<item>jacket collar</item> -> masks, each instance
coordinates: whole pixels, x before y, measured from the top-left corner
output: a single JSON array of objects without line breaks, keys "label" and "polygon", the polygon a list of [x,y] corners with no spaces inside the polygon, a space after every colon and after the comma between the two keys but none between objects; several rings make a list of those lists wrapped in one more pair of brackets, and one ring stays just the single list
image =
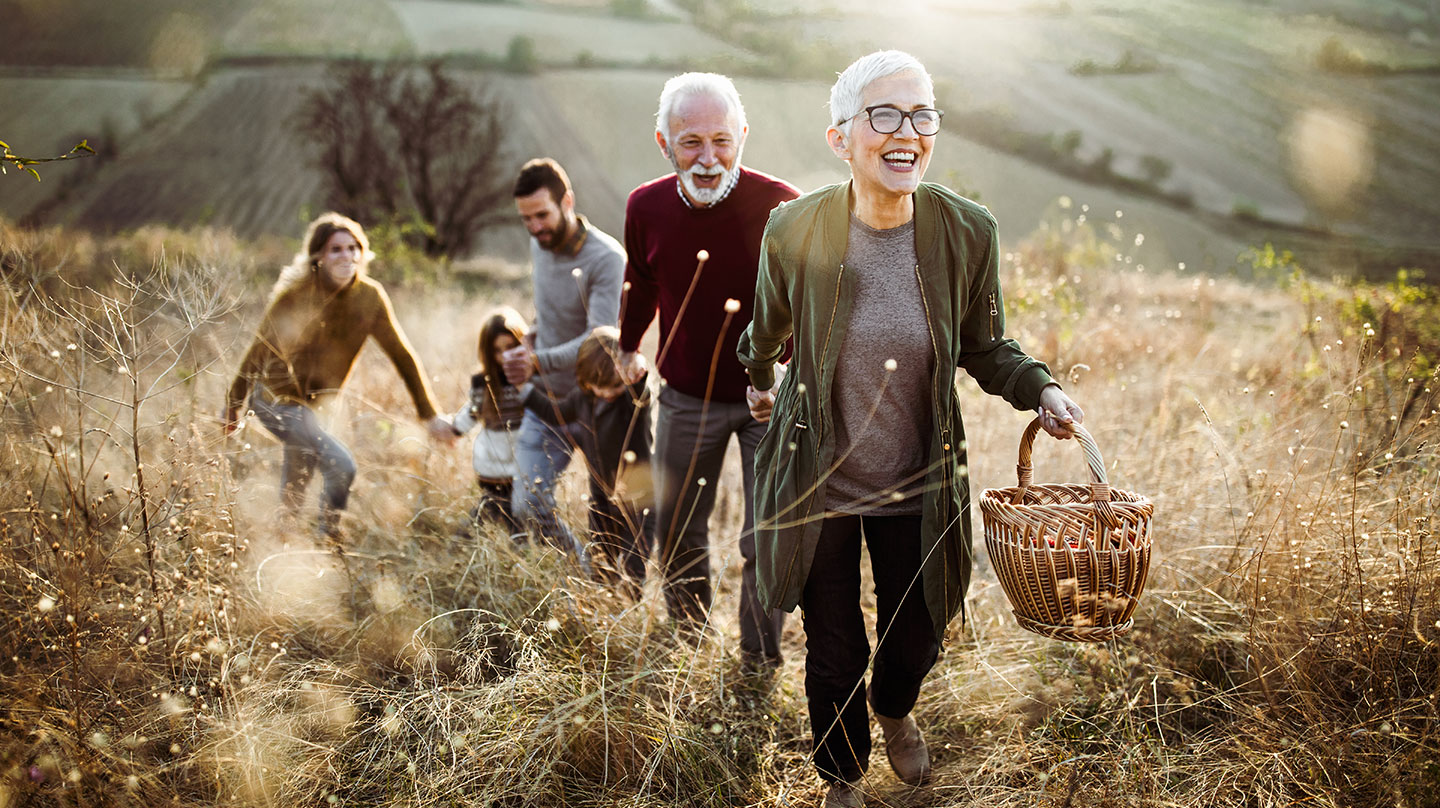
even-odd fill
[{"label": "jacket collar", "polygon": [[[825,252],[825,266],[838,267],[843,261],[847,249],[850,220],[849,200],[852,190],[852,180],[834,185],[823,201],[820,215],[825,236],[822,248]],[[933,265],[937,246],[939,231],[937,224],[940,203],[933,191],[926,183],[920,183],[914,195],[915,244],[917,257],[923,269]]]}]

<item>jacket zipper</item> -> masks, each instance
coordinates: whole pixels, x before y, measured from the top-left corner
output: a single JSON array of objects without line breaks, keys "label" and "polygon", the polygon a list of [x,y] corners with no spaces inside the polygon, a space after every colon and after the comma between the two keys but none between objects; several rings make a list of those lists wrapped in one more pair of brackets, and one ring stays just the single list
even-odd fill
[{"label": "jacket zipper", "polygon": [[[925,309],[927,330],[937,362],[936,367],[932,375],[932,408],[939,414],[939,400],[935,393],[938,389],[939,381],[939,367],[938,362],[940,354],[934,333],[932,316],[925,293],[920,264],[916,264],[914,268],[919,288],[922,305]],[[943,452],[948,452],[950,448],[948,429],[942,429],[941,438]]]},{"label": "jacket zipper", "polygon": [[[845,264],[840,263],[835,282],[835,295],[832,305],[832,310],[818,366],[820,377],[817,381],[822,390],[826,388],[823,377],[826,357],[840,298],[841,284]],[[804,545],[802,541],[795,546],[786,571],[785,576],[779,591],[783,592],[788,591],[793,572],[794,563]],[[814,443],[818,451],[823,436],[824,406],[815,408],[814,418],[816,428]],[[816,499],[813,486],[809,502],[801,523],[802,527],[808,525]],[[803,430],[810,427],[802,421],[797,421],[796,426]]]},{"label": "jacket zipper", "polygon": [[[932,350],[938,363],[932,375],[932,403],[938,414],[939,399],[935,394],[939,384],[939,369],[938,362],[940,355],[934,332],[932,316],[925,293],[920,264],[916,264],[914,269],[923,306],[925,310],[927,330],[932,346]],[[942,444],[946,452],[949,450],[948,435],[948,428],[942,431]]]},{"label": "jacket zipper", "polygon": [[996,340],[995,331],[995,319],[998,315],[998,309],[996,293],[992,291],[988,298],[990,306],[989,335],[992,342]]},{"label": "jacket zipper", "polygon": [[[920,266],[917,262],[914,269],[922,303],[925,309],[927,330],[936,360],[936,365],[932,378],[932,407],[939,418],[940,412],[938,392],[940,381],[940,354],[934,332],[933,319],[926,295]],[[953,495],[954,484],[951,473],[951,446],[949,429],[942,427],[940,438],[942,449],[942,481],[944,488],[941,495],[947,498]],[[942,558],[940,565],[942,572],[942,591],[948,591],[948,565],[944,562],[942,549]],[[959,605],[962,615],[962,624],[965,618],[963,594]],[[993,312],[995,299],[993,292],[990,298]],[[991,330],[993,341],[993,319]],[[942,514],[948,517],[948,513]]]}]

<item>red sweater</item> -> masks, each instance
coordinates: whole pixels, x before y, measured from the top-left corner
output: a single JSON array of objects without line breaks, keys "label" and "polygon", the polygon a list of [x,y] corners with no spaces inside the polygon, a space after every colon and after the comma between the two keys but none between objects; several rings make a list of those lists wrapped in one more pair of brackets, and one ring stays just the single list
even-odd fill
[{"label": "red sweater", "polygon": [[[740,335],[752,317],[760,244],[770,212],[780,203],[798,197],[798,190],[784,181],[743,167],[736,185],[724,199],[711,207],[691,209],[681,197],[673,172],[637,187],[627,199],[624,238],[628,259],[625,277],[629,289],[622,297],[621,349],[635,351],[659,308],[660,320],[659,372],[668,386],[696,398],[706,398],[709,370],[718,349],[714,383],[708,398],[722,402],[743,402],[749,376],[734,354]],[[739,300],[740,310],[730,316],[727,328],[724,307],[727,299]],[[702,248],[710,255],[696,280],[697,254]],[[683,312],[679,311],[693,280],[695,287]]]}]

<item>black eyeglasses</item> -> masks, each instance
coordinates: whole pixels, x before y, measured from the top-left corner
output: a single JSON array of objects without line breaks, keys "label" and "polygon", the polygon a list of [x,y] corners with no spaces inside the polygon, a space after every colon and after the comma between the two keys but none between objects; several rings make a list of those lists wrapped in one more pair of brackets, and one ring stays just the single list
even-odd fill
[{"label": "black eyeglasses", "polygon": [[[865,108],[862,112],[867,115],[872,129],[878,134],[892,134],[900,129],[905,119],[909,118],[916,133],[921,136],[934,136],[939,132],[943,111],[932,108],[922,108],[907,112],[889,105],[877,105]],[[839,122],[850,120],[862,113],[857,114]]]}]

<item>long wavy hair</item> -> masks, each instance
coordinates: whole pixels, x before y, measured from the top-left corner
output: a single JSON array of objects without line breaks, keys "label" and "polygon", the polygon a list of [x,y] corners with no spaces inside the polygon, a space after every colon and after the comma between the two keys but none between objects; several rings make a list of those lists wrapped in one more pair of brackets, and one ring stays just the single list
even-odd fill
[{"label": "long wavy hair", "polygon": [[304,247],[282,271],[271,293],[272,302],[286,292],[314,281],[318,266],[318,261],[329,239],[338,232],[348,232],[362,248],[362,258],[354,282],[364,275],[369,263],[374,257],[367,237],[362,226],[353,219],[332,211],[324,213],[310,223],[303,240]]},{"label": "long wavy hair", "polygon": [[494,309],[483,322],[478,336],[477,355],[481,373],[484,378],[491,401],[498,401],[502,388],[506,383],[501,361],[495,347],[496,339],[503,334],[508,334],[518,343],[523,340],[528,330],[528,325],[518,311],[507,306]]}]

